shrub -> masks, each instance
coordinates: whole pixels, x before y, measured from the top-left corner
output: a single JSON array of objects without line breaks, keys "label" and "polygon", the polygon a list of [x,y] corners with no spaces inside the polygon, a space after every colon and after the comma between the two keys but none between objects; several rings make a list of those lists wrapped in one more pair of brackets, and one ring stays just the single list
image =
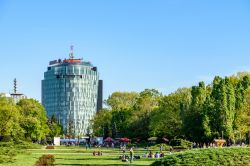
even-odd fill
[{"label": "shrub", "polygon": [[40,157],[36,163],[35,166],[54,166],[55,164],[54,165],[55,160],[54,155],[44,155]]},{"label": "shrub", "polygon": [[2,143],[3,142],[9,142],[13,141],[12,137],[8,135],[4,136],[1,138]]},{"label": "shrub", "polygon": [[0,163],[14,162],[12,161],[14,160],[13,157],[16,156],[17,152],[14,148],[10,147],[0,147]]},{"label": "shrub", "polygon": [[137,147],[137,144],[129,144],[128,143],[127,148],[136,147]]},{"label": "shrub", "polygon": [[41,149],[41,145],[34,143],[22,141],[20,141],[16,143],[15,146],[17,149]]},{"label": "shrub", "polygon": [[222,165],[248,165],[250,162],[250,148],[212,148],[208,149],[198,149],[182,152],[177,153],[170,155],[163,159],[155,162],[152,165],[156,166],[161,165],[167,166],[184,165],[209,165],[213,166]]},{"label": "shrub", "polygon": [[3,147],[13,147],[14,145],[14,143],[12,142],[0,142],[0,148]]},{"label": "shrub", "polygon": [[159,151],[160,150],[160,146],[162,145],[162,150],[169,151],[169,146],[167,144],[155,144],[157,145],[151,146],[150,145],[149,150],[158,150]]},{"label": "shrub", "polygon": [[55,147],[53,146],[46,146],[46,149],[55,149]]},{"label": "shrub", "polygon": [[174,147],[176,149],[190,149],[192,146],[192,142],[186,141],[188,140],[180,139],[175,139],[170,141],[170,145]]}]

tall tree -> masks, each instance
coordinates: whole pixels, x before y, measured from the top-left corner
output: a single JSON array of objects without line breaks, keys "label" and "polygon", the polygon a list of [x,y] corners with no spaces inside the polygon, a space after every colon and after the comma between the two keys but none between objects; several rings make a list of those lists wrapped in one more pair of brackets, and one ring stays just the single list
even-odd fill
[{"label": "tall tree", "polygon": [[93,119],[91,121],[93,132],[95,136],[103,136],[105,138],[111,136],[112,130],[112,112],[110,110],[104,109],[102,110],[97,112]]},{"label": "tall tree", "polygon": [[183,130],[186,136],[189,140],[197,142],[201,142],[203,141],[202,139],[204,136],[204,132],[203,125],[204,127],[203,116],[204,116],[203,112],[204,108],[203,107],[206,100],[207,94],[206,87],[204,82],[200,82],[198,86],[193,86],[191,92],[192,98],[190,108],[185,114],[184,122],[183,126]]},{"label": "tall tree", "polygon": [[51,115],[53,116],[50,118],[48,118],[48,122],[47,122],[49,129],[49,136],[52,138],[57,137],[63,134],[63,129],[61,125],[59,124],[58,123],[58,122],[55,115]]},{"label": "tall tree", "polygon": [[181,112],[183,108],[183,106],[188,104],[191,96],[190,89],[180,89],[176,91],[176,92],[162,98],[159,102],[159,108],[152,112],[150,120],[150,127],[149,125],[150,132],[150,136],[165,137],[171,139],[175,137],[180,137],[181,135],[181,129],[182,125],[181,116]]},{"label": "tall tree", "polygon": [[24,134],[26,139],[34,140],[35,141],[45,139],[46,135],[49,133],[49,129],[47,123],[47,119],[45,110],[43,106],[37,101],[33,99],[21,99],[17,104],[19,108],[21,115],[20,126],[24,129],[25,133]]},{"label": "tall tree", "polygon": [[130,131],[134,131],[130,133],[131,135],[131,137],[138,137],[143,139],[147,139],[148,138],[150,134],[149,132],[149,128],[151,113],[158,108],[158,106],[160,99],[163,96],[157,90],[153,89],[145,89],[144,91],[140,93],[139,97],[138,97],[132,113],[131,120]]},{"label": "tall tree", "polygon": [[1,136],[7,139],[15,139],[13,140],[22,139],[23,137],[24,130],[20,127],[19,122],[21,118],[20,119],[20,114],[15,105],[13,101],[13,100],[5,98],[6,97],[0,97],[0,136]]},{"label": "tall tree", "polygon": [[115,92],[110,96],[109,97],[106,102],[108,106],[109,106],[113,109],[111,110],[114,110],[129,109],[134,106],[139,95],[138,93],[134,92]]}]

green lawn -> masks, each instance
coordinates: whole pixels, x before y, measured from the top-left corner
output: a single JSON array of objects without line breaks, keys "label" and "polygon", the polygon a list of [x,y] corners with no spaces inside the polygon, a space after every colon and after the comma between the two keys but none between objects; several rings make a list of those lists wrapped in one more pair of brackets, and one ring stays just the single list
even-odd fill
[{"label": "green lawn", "polygon": [[[133,164],[128,163],[130,162],[125,163],[120,160],[119,157],[122,153],[120,150],[116,149],[114,150],[105,148],[99,149],[94,149],[94,148],[86,150],[85,147],[68,147],[62,146],[60,147],[56,147],[56,149],[54,150],[38,149],[29,149],[22,153],[17,155],[14,159],[15,159],[13,163],[4,164],[2,165],[11,166],[33,166],[38,159],[38,158],[44,154],[53,154],[55,157],[55,161],[56,165],[60,166],[73,165],[71,166],[98,165],[149,165],[153,163],[156,159],[141,158],[141,159],[133,161]],[[142,156],[146,151],[146,150],[139,148],[141,149],[134,149],[135,155],[139,155]],[[101,150],[103,154],[102,156],[93,156],[93,151],[99,151],[97,150]],[[129,153],[127,150],[126,154],[128,155]]]}]

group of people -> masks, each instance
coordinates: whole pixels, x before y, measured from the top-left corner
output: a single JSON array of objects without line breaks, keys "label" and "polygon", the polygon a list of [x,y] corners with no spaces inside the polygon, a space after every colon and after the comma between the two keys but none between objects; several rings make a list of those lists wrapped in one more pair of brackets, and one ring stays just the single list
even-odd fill
[{"label": "group of people", "polygon": [[96,151],[98,152],[94,151],[93,152],[93,156],[102,156],[102,151]]},{"label": "group of people", "polygon": [[134,154],[133,147],[131,147],[129,151],[129,156],[125,154],[125,148],[122,149],[123,155],[119,158],[121,158],[122,162],[126,162],[130,161],[130,163],[132,163],[134,158],[137,156],[134,156]]},{"label": "group of people", "polygon": [[164,157],[164,153],[162,152],[157,152],[154,154],[151,150],[149,153],[145,153],[143,157],[146,158],[163,158]]}]

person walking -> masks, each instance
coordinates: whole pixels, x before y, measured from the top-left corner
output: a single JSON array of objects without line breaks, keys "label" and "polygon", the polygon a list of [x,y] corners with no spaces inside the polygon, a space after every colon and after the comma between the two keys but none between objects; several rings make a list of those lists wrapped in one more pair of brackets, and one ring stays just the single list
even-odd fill
[{"label": "person walking", "polygon": [[170,153],[171,154],[172,154],[173,148],[171,145],[169,149]]},{"label": "person walking", "polygon": [[160,153],[162,153],[163,147],[162,143],[161,145],[160,143]]},{"label": "person walking", "polygon": [[134,152],[132,147],[131,146],[129,153],[130,151],[130,163],[132,163],[133,162]]}]

